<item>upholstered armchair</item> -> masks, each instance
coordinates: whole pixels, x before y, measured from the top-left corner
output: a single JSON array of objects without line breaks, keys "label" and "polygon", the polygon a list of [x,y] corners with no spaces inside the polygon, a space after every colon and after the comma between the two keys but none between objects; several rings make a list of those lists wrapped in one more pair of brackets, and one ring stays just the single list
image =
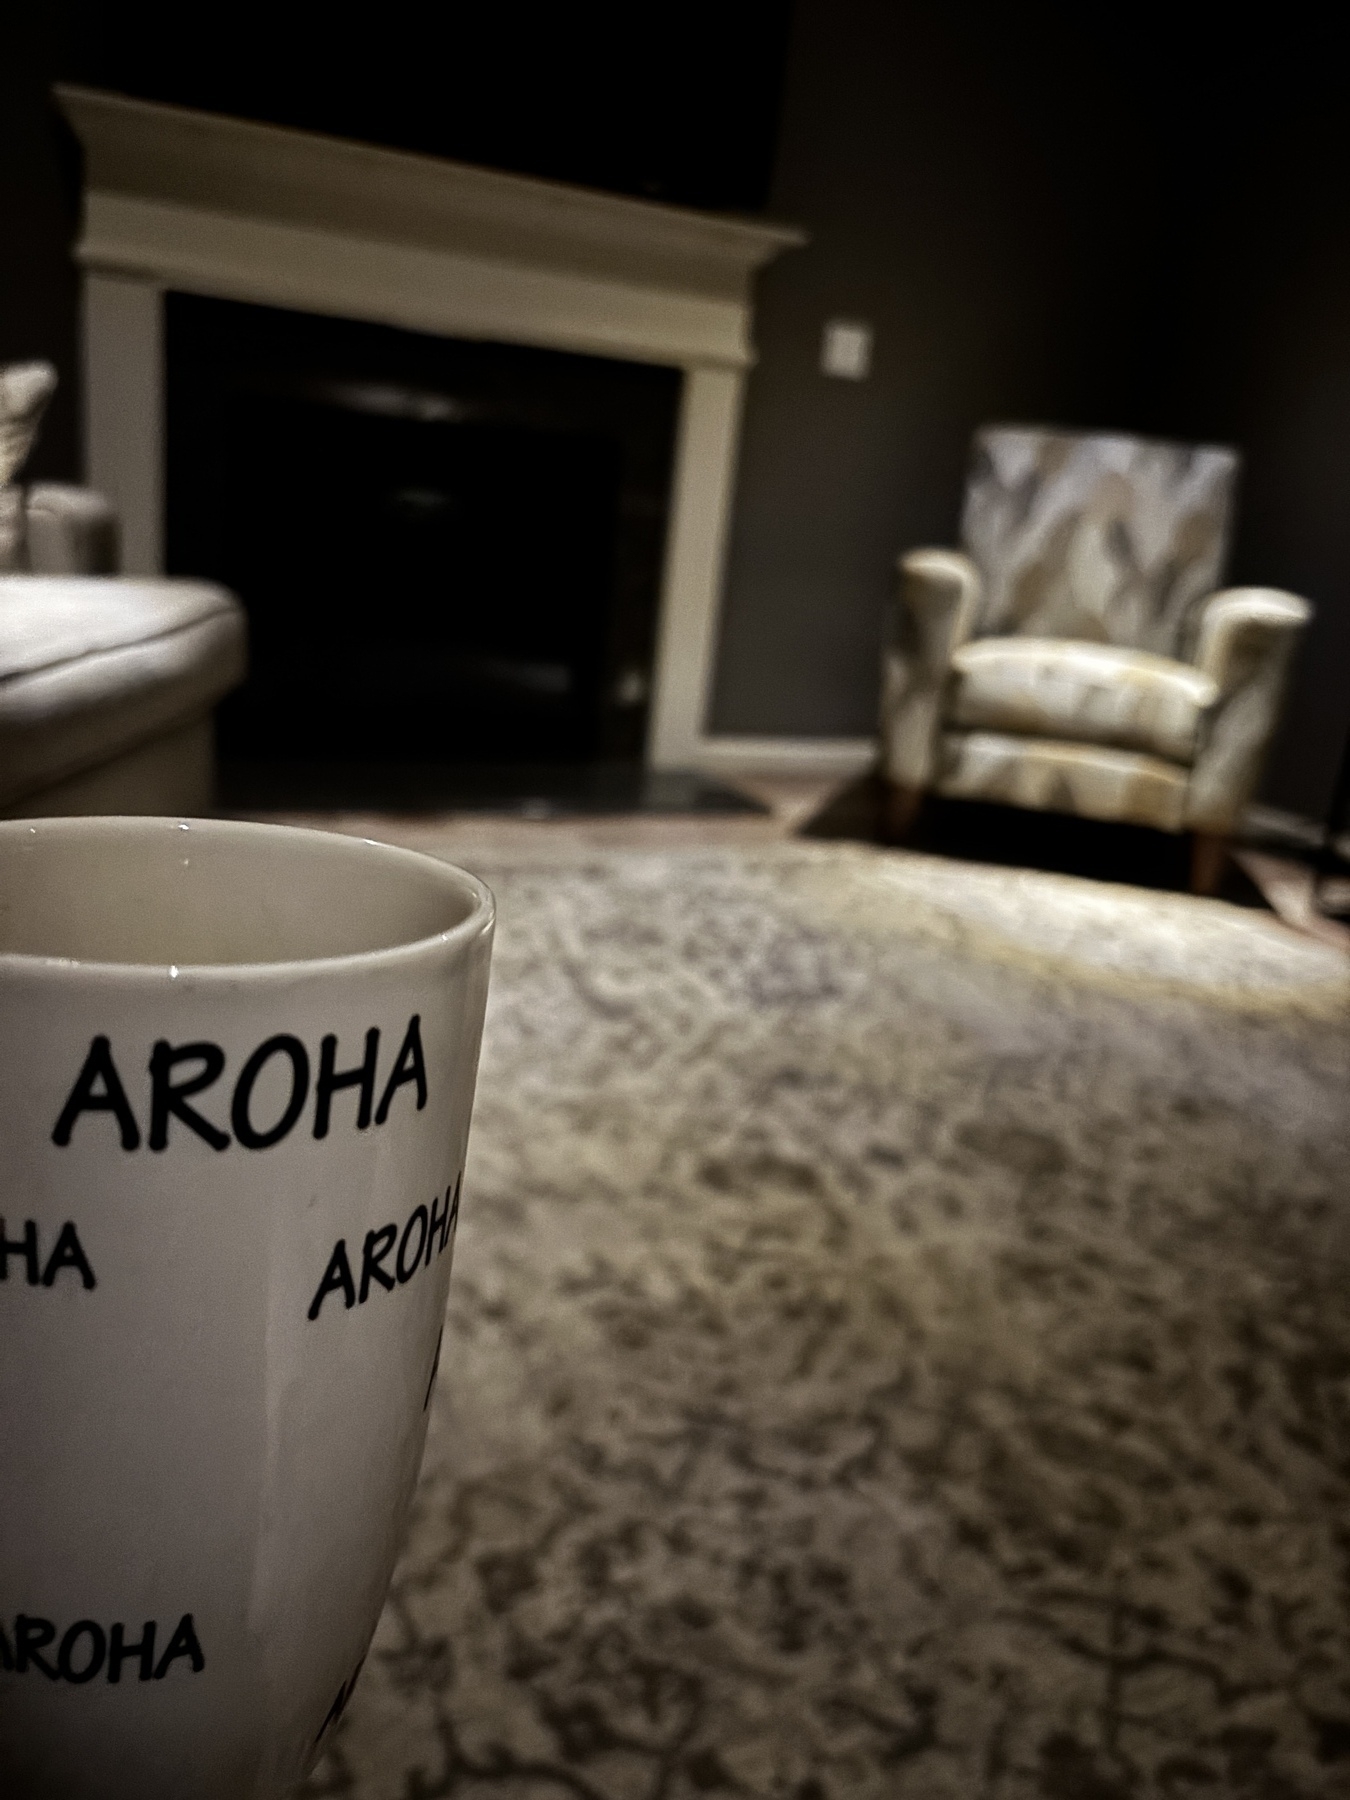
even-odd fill
[{"label": "upholstered armchair", "polygon": [[1271,588],[1218,589],[1227,543],[1238,457],[1229,449],[1001,426],[977,433],[962,522],[963,550],[915,549],[900,558],[895,630],[883,671],[881,758],[891,836],[905,836],[927,791],[1193,833],[1193,887],[1210,892],[1222,868],[1225,844],[1253,791],[1277,722],[1291,655],[1312,611],[1305,599]]}]

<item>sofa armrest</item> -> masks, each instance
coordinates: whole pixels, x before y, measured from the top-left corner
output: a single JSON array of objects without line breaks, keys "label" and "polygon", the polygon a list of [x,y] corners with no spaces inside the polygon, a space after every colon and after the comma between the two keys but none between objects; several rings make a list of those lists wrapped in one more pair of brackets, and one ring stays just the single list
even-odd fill
[{"label": "sofa armrest", "polygon": [[50,575],[102,575],[115,573],[118,565],[118,532],[116,515],[107,498],[91,489],[59,483],[37,483],[28,488],[26,510],[27,566],[32,573]]},{"label": "sofa armrest", "polygon": [[25,528],[24,495],[22,488],[15,484],[0,484],[0,574],[18,571],[24,566],[25,554],[24,532]]},{"label": "sofa armrest", "polygon": [[1311,604],[1296,595],[1272,588],[1235,588],[1214,593],[1202,606],[1194,662],[1215,680],[1220,693],[1210,712],[1188,790],[1186,823],[1193,829],[1220,834],[1231,831],[1254,790],[1278,720],[1289,668],[1298,638],[1312,616]]},{"label": "sofa armrest", "polygon": [[942,702],[953,653],[970,635],[980,594],[980,577],[972,561],[962,553],[937,549],[919,549],[899,558],[894,633],[884,658],[881,712],[881,764],[884,775],[909,789],[927,786],[934,772]]}]

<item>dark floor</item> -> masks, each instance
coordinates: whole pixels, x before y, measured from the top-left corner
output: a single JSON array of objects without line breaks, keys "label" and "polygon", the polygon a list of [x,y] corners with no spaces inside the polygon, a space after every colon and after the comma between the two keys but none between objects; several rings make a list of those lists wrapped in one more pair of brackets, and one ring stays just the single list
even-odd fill
[{"label": "dark floor", "polygon": [[656,771],[632,763],[538,764],[442,764],[425,762],[245,761],[224,759],[219,772],[219,802],[228,812],[373,811],[400,814],[479,812],[533,819],[648,813],[762,814],[769,810],[750,795],[694,771]]},{"label": "dark floor", "polygon": [[[970,861],[1031,868],[1168,891],[1188,891],[1190,880],[1190,838],[1135,825],[1103,822],[1061,814],[928,796],[906,847]],[[871,774],[857,780],[832,797],[801,831],[805,837],[885,843],[881,820],[882,784]],[[1266,899],[1232,858],[1228,859],[1217,896],[1234,904],[1269,910]]]}]

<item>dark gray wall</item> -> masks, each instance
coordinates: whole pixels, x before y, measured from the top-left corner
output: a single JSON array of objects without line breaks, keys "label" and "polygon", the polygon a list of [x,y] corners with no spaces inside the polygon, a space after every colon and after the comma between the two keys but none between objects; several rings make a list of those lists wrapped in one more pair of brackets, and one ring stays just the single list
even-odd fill
[{"label": "dark gray wall", "polygon": [[776,118],[791,0],[644,0],[621,9],[575,0],[567,6],[535,0],[438,0],[382,0],[378,8],[316,8],[299,0],[230,0],[230,6],[206,10],[149,0],[35,0],[64,8],[71,20],[71,70],[90,85],[206,110],[380,143],[584,185],[702,207],[753,210],[764,205],[772,170]]},{"label": "dark gray wall", "polygon": [[0,53],[0,362],[44,358],[56,364],[62,381],[47,413],[41,437],[25,468],[26,479],[76,479],[80,471],[78,335],[78,275],[69,249],[77,229],[79,181],[78,150],[49,105],[48,90],[63,49],[62,28],[52,9],[40,6],[9,8],[4,21],[4,46]]},{"label": "dark gray wall", "polygon": [[[1286,586],[1311,596],[1319,608],[1266,785],[1268,800],[1312,814],[1322,810],[1350,717],[1350,334],[1345,108],[1335,93],[1333,52],[1297,7],[1244,40],[1230,17],[1223,46],[1178,34],[1178,14],[1110,9],[942,5],[942,0],[798,0],[771,211],[810,229],[813,244],[771,266],[761,281],[756,327],[761,359],[751,381],[712,721],[719,732],[859,736],[874,728],[879,648],[893,559],[902,546],[954,540],[968,436],[985,419],[1037,420],[1239,443],[1248,461],[1231,578]],[[819,374],[820,328],[831,315],[870,319],[877,329],[874,375],[861,384]]]}]

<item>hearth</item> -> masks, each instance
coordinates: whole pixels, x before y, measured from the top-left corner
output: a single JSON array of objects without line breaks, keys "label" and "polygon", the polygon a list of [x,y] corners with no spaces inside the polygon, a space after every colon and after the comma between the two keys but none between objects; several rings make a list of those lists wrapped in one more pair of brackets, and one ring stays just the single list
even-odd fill
[{"label": "hearth", "polygon": [[249,609],[253,671],[219,719],[223,761],[404,765],[640,763],[645,739],[680,375],[676,370],[513,345],[458,341],[375,325],[172,293],[167,298],[167,566],[224,580]]}]

